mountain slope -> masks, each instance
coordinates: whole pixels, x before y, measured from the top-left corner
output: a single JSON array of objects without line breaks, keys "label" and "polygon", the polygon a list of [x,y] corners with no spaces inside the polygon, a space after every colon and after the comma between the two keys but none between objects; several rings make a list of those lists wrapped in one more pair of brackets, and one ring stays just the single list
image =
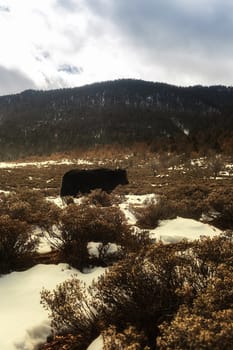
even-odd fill
[{"label": "mountain slope", "polygon": [[19,94],[0,97],[0,159],[11,159],[26,155],[39,154],[46,154],[57,151],[63,151],[81,147],[88,147],[99,144],[119,143],[123,145],[127,145],[137,142],[145,142],[150,144],[156,149],[160,147],[166,147],[180,150],[188,145],[192,149],[198,150],[209,142],[209,147],[219,149],[227,142],[227,148],[232,137],[233,123],[233,88],[221,86],[204,87],[200,86],[190,87],[179,87],[166,84],[149,82],[138,80],[119,80],[93,84],[76,88],[46,91],[27,90]]}]

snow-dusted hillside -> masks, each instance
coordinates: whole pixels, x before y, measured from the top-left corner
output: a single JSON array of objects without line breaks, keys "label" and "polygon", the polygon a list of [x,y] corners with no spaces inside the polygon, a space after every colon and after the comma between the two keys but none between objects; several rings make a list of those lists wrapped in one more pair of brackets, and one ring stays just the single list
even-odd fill
[{"label": "snow-dusted hillside", "polygon": [[[181,150],[187,146],[193,150],[207,146],[212,149],[225,151],[231,143],[233,121],[231,112],[233,91],[232,87],[205,86],[181,87],[160,83],[129,79],[119,80],[93,84],[77,88],[46,91],[37,91],[29,90],[16,95],[0,97],[0,115],[1,123],[0,146],[0,160],[13,160],[23,156],[38,155],[46,155],[56,152],[63,152],[83,147],[107,144],[132,145],[136,142],[155,143],[163,148],[163,142],[167,141],[173,149],[175,144]],[[206,141],[204,134],[209,135]]]}]

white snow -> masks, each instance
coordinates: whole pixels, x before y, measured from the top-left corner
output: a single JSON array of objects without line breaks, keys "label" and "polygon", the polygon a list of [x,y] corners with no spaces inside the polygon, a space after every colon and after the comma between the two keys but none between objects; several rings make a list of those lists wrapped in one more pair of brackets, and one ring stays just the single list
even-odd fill
[{"label": "white snow", "polygon": [[49,196],[51,197],[47,197],[46,200],[48,200],[48,201],[53,203],[59,207],[62,208],[64,208],[66,205],[62,199],[61,197],[57,197]]},{"label": "white snow", "polygon": [[102,350],[104,345],[103,342],[103,338],[101,335],[95,339],[88,347],[87,350]]},{"label": "white snow", "polygon": [[50,290],[54,289],[57,285],[75,274],[78,278],[82,279],[85,283],[90,284],[92,280],[104,272],[104,268],[98,268],[88,271],[89,273],[83,274],[76,270],[71,268],[66,264],[61,264],[57,265],[37,265],[27,271],[21,272],[14,272],[0,277],[0,350],[32,350],[35,345],[45,341],[50,332],[49,321],[47,311],[44,310],[40,304],[40,293],[43,287]]},{"label": "white snow", "polygon": [[51,251],[51,246],[47,237],[46,236],[46,232],[43,232],[40,227],[35,227],[33,231],[33,236],[39,238],[39,244],[37,248],[37,252],[40,253],[46,253]]},{"label": "white snow", "polygon": [[47,167],[51,165],[60,165],[64,164],[71,165],[92,165],[93,163],[89,161],[82,159],[75,159],[71,160],[67,159],[63,159],[58,161],[52,160],[50,160],[38,162],[37,161],[33,162],[0,162],[0,168],[4,169],[7,168],[15,168],[31,166],[35,166],[39,168],[42,167]]},{"label": "white snow", "polygon": [[183,124],[177,119],[173,117],[172,119],[171,117],[171,119],[176,126],[182,131],[183,131],[183,133],[187,136],[188,136],[190,132],[189,129],[185,128]]},{"label": "white snow", "polygon": [[135,225],[136,223],[136,219],[131,209],[131,206],[142,207],[147,204],[151,202],[157,203],[156,202],[157,195],[156,197],[156,195],[152,193],[153,194],[137,195],[126,195],[125,197],[125,201],[119,204],[119,207],[125,215],[126,218],[128,223],[131,225]]},{"label": "white snow", "polygon": [[[46,200],[55,204],[62,209],[66,207],[67,205],[63,199],[61,197],[57,197],[49,196],[50,197],[46,197]],[[78,198],[73,198],[74,203],[77,204],[81,204],[82,201],[84,197],[82,196]]]},{"label": "white snow", "polygon": [[125,198],[126,202],[129,204],[143,205],[151,201],[155,201],[157,197],[154,193],[150,193],[152,194],[136,195],[126,195]]},{"label": "white snow", "polygon": [[6,194],[6,195],[10,194],[10,191],[8,191],[0,190],[0,193]]},{"label": "white snow", "polygon": [[203,236],[213,237],[220,234],[221,232],[220,230],[208,224],[205,224],[198,221],[192,219],[188,219],[180,217],[176,217],[178,218],[170,220],[165,220],[161,221],[159,226],[155,229],[150,231],[151,238],[155,238],[156,240],[160,240],[164,243],[175,243],[180,241],[184,239],[191,241],[198,239]]},{"label": "white snow", "polygon": [[[102,247],[102,243],[100,242],[89,242],[87,246],[88,252],[90,256],[97,257],[98,259],[99,255],[99,248]],[[118,247],[117,244],[113,243],[109,243],[108,248],[106,252],[108,254],[112,254],[117,252],[118,251]]]}]

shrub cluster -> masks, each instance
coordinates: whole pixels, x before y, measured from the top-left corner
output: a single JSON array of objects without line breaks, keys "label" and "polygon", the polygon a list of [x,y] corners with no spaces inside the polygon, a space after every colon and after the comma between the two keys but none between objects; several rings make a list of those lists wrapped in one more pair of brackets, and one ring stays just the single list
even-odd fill
[{"label": "shrub cluster", "polygon": [[[191,243],[183,242],[169,245],[157,244],[151,245],[137,254],[132,253],[112,267],[87,289],[75,278],[58,286],[55,290],[51,292],[44,290],[42,294],[42,303],[49,311],[54,332],[58,334],[71,333],[84,339],[93,340],[98,334],[102,333],[106,350],[113,349],[202,349],[230,349],[232,342],[232,296],[233,284],[232,255],[233,235],[231,231],[212,239],[204,239]],[[219,248],[212,255],[208,253],[214,245]]]},{"label": "shrub cluster", "polygon": [[188,218],[192,218],[197,220],[201,218],[203,213],[207,217],[211,224],[223,230],[233,229],[233,193],[228,188],[220,187],[217,189],[211,190],[207,187],[203,186],[189,185],[181,186],[168,192],[166,196],[162,195],[157,202],[153,202],[146,204],[143,208],[131,207],[137,219],[137,225],[142,228],[147,229],[157,228],[160,220],[171,219],[177,216]]},{"label": "shrub cluster", "polygon": [[15,219],[27,222],[29,224],[33,225],[37,225],[44,229],[48,230],[53,224],[58,222],[60,209],[56,205],[47,201],[39,191],[27,190],[29,191],[21,191],[4,196],[1,198],[0,207],[0,214],[6,214]]},{"label": "shrub cluster", "polygon": [[98,189],[91,191],[91,192],[86,198],[85,196],[83,203],[85,203],[91,205],[106,207],[109,207],[113,205],[117,201],[116,197],[113,196],[113,194],[109,194],[106,192],[100,189]]},{"label": "shrub cluster", "polygon": [[233,229],[233,191],[229,191],[229,189],[221,188],[221,187],[212,192],[208,198],[208,202],[209,210],[212,211],[219,213],[213,217],[212,224],[213,224],[221,229],[225,230],[228,229]]},{"label": "shrub cluster", "polygon": [[183,199],[179,201],[169,199],[165,196],[161,196],[157,202],[152,202],[147,204],[142,208],[133,207],[132,209],[137,220],[137,224],[140,228],[147,229],[154,229],[159,225],[159,221],[167,219],[173,219],[178,216],[189,218],[197,219],[201,216],[203,209],[203,203],[199,207],[199,203],[188,199]]},{"label": "shrub cluster", "polygon": [[32,236],[32,231],[30,226],[26,222],[18,220],[13,218],[8,215],[0,215],[0,274],[9,272],[13,270],[16,270],[23,266],[26,262],[26,260],[30,258],[34,252],[36,248],[38,243],[38,239]]},{"label": "shrub cluster", "polygon": [[[128,246],[132,245],[133,240],[130,227],[126,223],[123,213],[116,207],[107,207],[105,208],[93,206],[71,204],[64,209],[60,216],[59,233],[51,232],[51,241],[60,252],[64,261],[81,270],[93,263],[103,265],[108,264],[111,260],[120,257]],[[99,255],[91,258],[88,251],[88,242],[95,242],[99,243]],[[118,249],[110,254],[108,248],[111,243],[114,243],[118,245]],[[137,245],[137,239],[133,245]]]},{"label": "shrub cluster", "polygon": [[223,349],[228,350],[232,347],[233,339],[233,271],[232,267],[222,265],[218,267],[214,276],[208,280],[207,286],[203,293],[199,293],[197,297],[194,301],[193,306],[181,305],[173,320],[169,323],[165,322],[159,327],[161,334],[157,339],[158,348],[163,350],[168,349],[179,349],[183,350],[190,349],[196,350],[197,349]]},{"label": "shrub cluster", "polygon": [[8,272],[12,270],[16,270],[24,266],[25,268],[29,264],[33,254],[35,252],[39,242],[38,238],[33,233],[33,227],[36,226],[49,231],[54,223],[58,222],[59,216],[59,209],[51,203],[47,202],[41,194],[36,191],[31,191],[23,192],[14,193],[7,195],[2,195],[0,203],[0,273]]},{"label": "shrub cluster", "polygon": [[157,227],[159,223],[159,220],[176,218],[176,215],[174,209],[171,205],[171,203],[165,198],[167,197],[162,196],[157,202],[153,201],[152,201],[142,208],[135,207],[131,207],[137,220],[137,225],[141,228],[148,229],[152,229]]},{"label": "shrub cluster", "polygon": [[98,335],[98,321],[94,306],[94,297],[91,289],[87,290],[85,284],[75,277],[70,279],[59,285],[53,292],[43,289],[41,295],[41,302],[45,309],[49,310],[51,319],[52,319],[51,324],[54,334],[58,333],[62,335],[71,333],[72,334],[77,334],[83,342],[90,342],[92,338]]},{"label": "shrub cluster", "polygon": [[116,326],[109,326],[107,329],[102,332],[102,335],[104,343],[103,350],[123,350],[121,349],[128,350],[146,350],[150,348],[146,346],[146,340],[145,336],[143,332],[139,332],[135,327],[129,326],[121,332],[117,331]]}]

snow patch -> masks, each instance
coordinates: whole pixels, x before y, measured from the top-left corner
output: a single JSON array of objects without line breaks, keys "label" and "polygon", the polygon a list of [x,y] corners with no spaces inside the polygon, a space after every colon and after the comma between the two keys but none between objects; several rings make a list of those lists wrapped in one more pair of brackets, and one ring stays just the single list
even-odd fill
[{"label": "snow patch", "polygon": [[1,331],[0,342],[0,349],[5,350],[31,350],[41,342],[45,342],[47,337],[50,333],[49,321],[47,313],[40,304],[40,293],[43,287],[50,290],[54,289],[56,285],[75,275],[81,280],[83,280],[87,285],[91,284],[92,280],[104,273],[105,269],[100,267],[88,271],[84,274],[70,267],[66,264],[50,265],[44,265],[40,264],[24,272],[14,272],[0,277],[0,327]]},{"label": "snow patch", "polygon": [[82,159],[77,159],[71,160],[67,159],[63,159],[59,161],[47,160],[49,161],[33,162],[0,162],[0,168],[4,169],[7,168],[17,168],[31,166],[35,166],[39,168],[43,167],[47,167],[51,165],[92,165],[93,163],[89,161]]},{"label": "snow patch", "polygon": [[103,350],[104,345],[103,341],[103,337],[101,335],[93,341],[88,347],[87,350]]},{"label": "snow patch", "polygon": [[134,205],[132,206],[142,207],[151,202],[155,202],[156,204],[156,200],[157,196],[156,195],[152,193],[153,194],[137,195],[126,195],[125,197],[125,201],[120,204],[119,203],[119,207],[124,214],[129,225],[135,225],[136,223],[136,219],[133,213],[132,212],[131,206]]},{"label": "snow patch", "polygon": [[192,219],[188,219],[180,217],[175,218],[177,219],[165,220],[161,221],[159,226],[155,229],[150,231],[150,235],[152,239],[160,240],[164,243],[176,243],[184,239],[191,241],[198,239],[203,236],[207,236],[212,238],[217,235],[221,234],[221,230],[218,229],[208,224],[205,224],[198,221]]}]

